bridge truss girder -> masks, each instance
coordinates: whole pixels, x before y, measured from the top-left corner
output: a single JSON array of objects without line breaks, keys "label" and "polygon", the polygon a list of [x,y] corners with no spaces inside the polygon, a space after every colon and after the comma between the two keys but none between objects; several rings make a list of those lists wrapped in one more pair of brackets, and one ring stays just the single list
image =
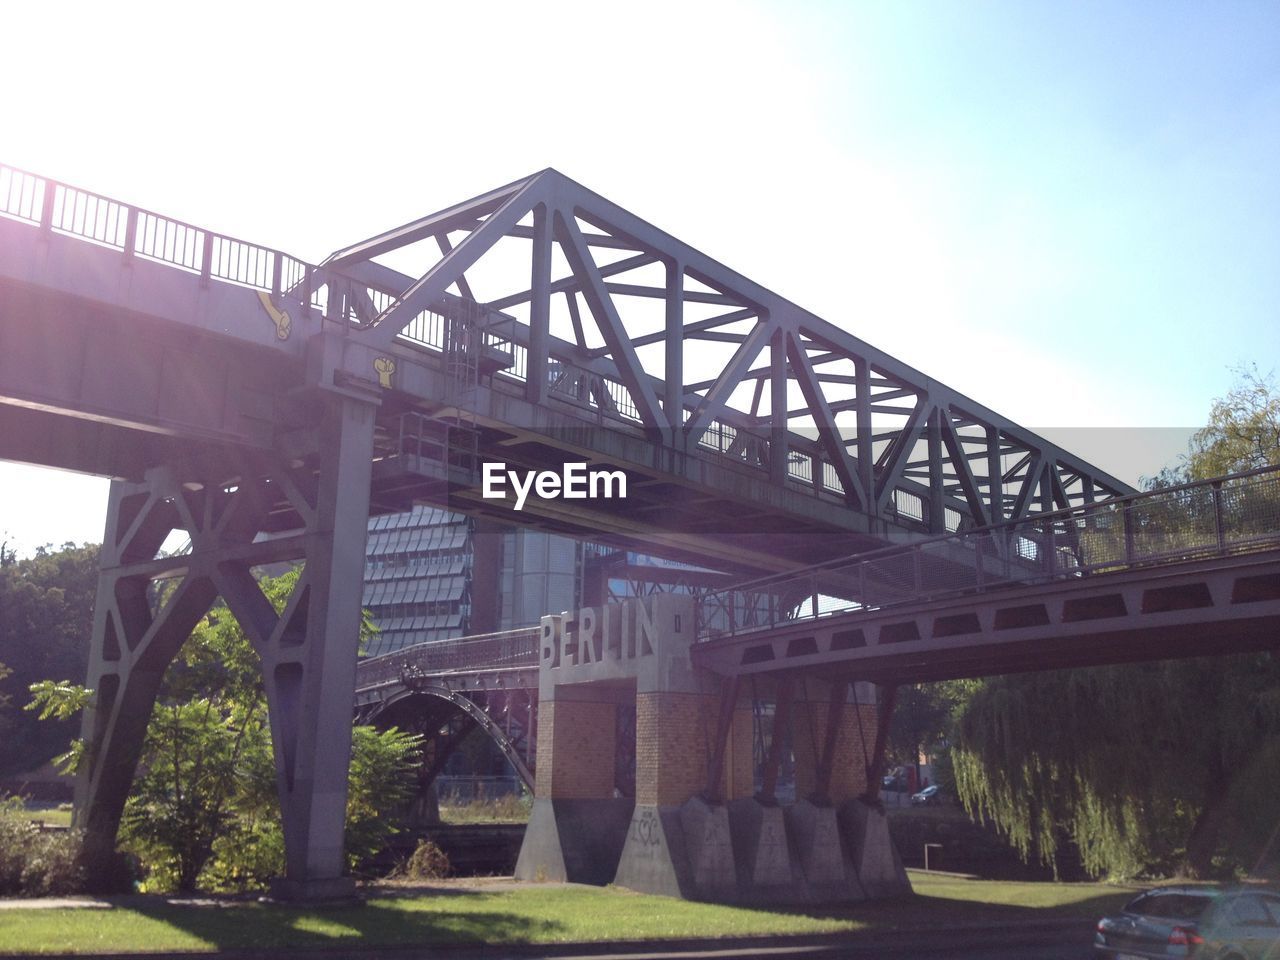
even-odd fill
[{"label": "bridge truss girder", "polygon": [[381,351],[422,349],[424,317],[456,311],[456,299],[481,303],[485,342],[511,352],[516,362],[499,376],[520,382],[530,403],[570,393],[614,429],[640,431],[657,446],[677,454],[719,453],[773,485],[806,485],[869,517],[924,532],[982,526],[1128,493],[1129,486],[688,246],[553,170],[545,171],[336,252],[310,278],[327,291],[328,317],[350,324],[358,341]]}]

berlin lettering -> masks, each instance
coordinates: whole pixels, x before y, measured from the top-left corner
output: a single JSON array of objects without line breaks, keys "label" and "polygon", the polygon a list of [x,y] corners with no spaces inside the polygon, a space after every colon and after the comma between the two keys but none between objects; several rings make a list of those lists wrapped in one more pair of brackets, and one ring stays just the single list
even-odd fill
[{"label": "berlin lettering", "polygon": [[515,493],[514,511],[522,511],[531,491],[541,499],[625,499],[627,495],[627,477],[623,471],[589,470],[585,462],[564,464],[562,471],[519,471],[507,469],[507,464],[498,462],[484,462],[482,469],[482,496],[486,499],[507,499],[507,483]]},{"label": "berlin lettering", "polygon": [[653,655],[659,624],[644,601],[578,609],[576,613],[567,613],[561,617],[543,617],[541,623],[541,658],[545,666],[552,668],[568,665],[579,666],[601,662],[631,660]]}]

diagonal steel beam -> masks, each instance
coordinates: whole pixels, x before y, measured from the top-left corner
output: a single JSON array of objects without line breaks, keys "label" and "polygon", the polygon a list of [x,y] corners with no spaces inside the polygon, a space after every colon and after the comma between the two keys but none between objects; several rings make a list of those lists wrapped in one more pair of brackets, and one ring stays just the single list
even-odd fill
[{"label": "diagonal steel beam", "polygon": [[[629,251],[637,250],[637,244],[605,234],[595,233],[584,231],[583,235],[589,247],[597,247]],[[511,229],[510,236],[514,238],[527,239],[533,239],[533,230],[529,227],[521,225]],[[465,224],[459,225],[458,229],[471,230],[479,227],[483,221],[478,220]]]},{"label": "diagonal steel beam", "polygon": [[[476,299],[463,273],[459,275],[456,284],[459,292],[461,296],[467,299],[475,301]],[[435,236],[437,245],[442,255],[446,256],[452,252],[453,246],[446,233],[440,233]]]},{"label": "diagonal steel beam", "polygon": [[[630,271],[656,262],[659,258],[654,254],[642,253],[613,263],[598,267],[601,277],[607,277]],[[489,301],[484,305],[497,310],[504,310],[512,306],[531,301],[535,295],[533,289],[528,289]],[[571,276],[552,282],[549,287],[551,294],[576,291],[581,288],[577,277]],[[530,237],[535,236],[531,230]]]},{"label": "diagonal steel beam", "polygon": [[1043,454],[1039,451],[1031,451],[1029,455],[1029,463],[1023,484],[1017,495],[1013,511],[1010,519],[1023,519],[1028,515],[1034,498],[1041,484],[1046,464]]},{"label": "diagonal steel beam", "polygon": [[805,349],[797,335],[787,332],[787,350],[791,368],[817,426],[819,439],[826,451],[850,501],[864,507],[869,503],[867,492],[863,487],[857,465],[849,454],[840,433],[835,418],[817,380]]},{"label": "diagonal steel beam", "polygon": [[[618,295],[664,299],[668,296],[666,288],[652,287],[634,284],[610,283],[605,286],[610,293]],[[721,294],[685,290],[684,295],[684,301],[717,305],[740,306],[739,302],[734,298]]]},{"label": "diagonal steel beam", "polygon": [[583,290],[601,333],[609,347],[623,383],[628,388],[644,426],[654,429],[661,428],[662,420],[656,395],[628,337],[625,328],[583,239],[572,211],[556,210],[556,232],[561,242],[562,249],[573,270],[583,280]]},{"label": "diagonal steel beam", "polygon": [[[685,431],[690,440],[695,440],[727,403],[732,393],[742,382],[741,376],[769,342],[778,326],[777,321],[771,318],[767,321],[760,320],[741,343],[729,362],[718,377],[715,385],[709,390],[685,425]],[[698,334],[709,338],[716,335],[709,333]]]},{"label": "diagonal steel beam", "polygon": [[406,291],[397,302],[387,309],[366,335],[373,346],[385,349],[416,315],[439,300],[454,282],[545,197],[546,185],[536,176],[492,213],[482,226],[470,234]]},{"label": "diagonal steel beam", "polygon": [[883,454],[884,459],[877,483],[876,496],[876,513],[883,511],[906,465],[910,454],[920,436],[920,425],[930,407],[930,399],[926,393],[922,393],[904,425],[897,432],[889,447]]},{"label": "diagonal steel beam", "polygon": [[[684,324],[679,329],[676,335],[687,337],[694,333],[706,330],[711,330],[727,324],[757,317],[757,310],[743,309],[703,320]],[[632,345],[638,347],[645,346],[666,340],[668,335],[665,331],[645,335],[632,339]],[[743,375],[743,379],[769,376],[769,370],[762,369]],[[711,379],[696,389],[705,389],[713,385],[715,381]]]},{"label": "diagonal steel beam", "polygon": [[322,263],[321,267],[340,267],[368,260],[394,249],[475,223],[477,217],[488,215],[500,208],[529,184],[540,178],[542,174],[534,174],[436,213],[385,232],[335,252]]},{"label": "diagonal steel beam", "polygon": [[[981,496],[977,482],[968,462],[969,458],[964,449],[962,441],[953,424],[950,409],[940,408],[942,428],[942,440],[947,452],[955,467],[958,481],[974,518],[980,526],[987,526],[992,522],[991,514]],[[987,456],[984,450],[981,456]]]}]

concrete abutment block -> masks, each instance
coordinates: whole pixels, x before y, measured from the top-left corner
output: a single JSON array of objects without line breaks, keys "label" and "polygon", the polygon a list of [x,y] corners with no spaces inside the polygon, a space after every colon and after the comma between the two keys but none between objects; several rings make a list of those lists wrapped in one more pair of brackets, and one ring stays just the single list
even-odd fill
[{"label": "concrete abutment block", "polygon": [[861,800],[850,800],[840,808],[838,816],[841,836],[848,854],[867,897],[874,899],[895,896],[911,892],[911,886],[898,853],[891,839],[887,817],[883,810],[869,805]]},{"label": "concrete abutment block", "polygon": [[517,861],[515,877],[527,881],[556,881],[603,885],[612,882],[627,838],[633,803],[630,799],[558,800],[536,799]]}]

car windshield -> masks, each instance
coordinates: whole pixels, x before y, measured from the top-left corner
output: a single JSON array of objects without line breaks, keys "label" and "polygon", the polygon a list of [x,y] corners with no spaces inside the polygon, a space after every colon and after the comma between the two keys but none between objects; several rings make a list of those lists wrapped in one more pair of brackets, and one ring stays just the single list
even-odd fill
[{"label": "car windshield", "polygon": [[1150,917],[1193,920],[1199,918],[1211,901],[1212,897],[1188,893],[1160,892],[1152,892],[1139,897],[1133,901],[1125,908],[1126,912]]}]

